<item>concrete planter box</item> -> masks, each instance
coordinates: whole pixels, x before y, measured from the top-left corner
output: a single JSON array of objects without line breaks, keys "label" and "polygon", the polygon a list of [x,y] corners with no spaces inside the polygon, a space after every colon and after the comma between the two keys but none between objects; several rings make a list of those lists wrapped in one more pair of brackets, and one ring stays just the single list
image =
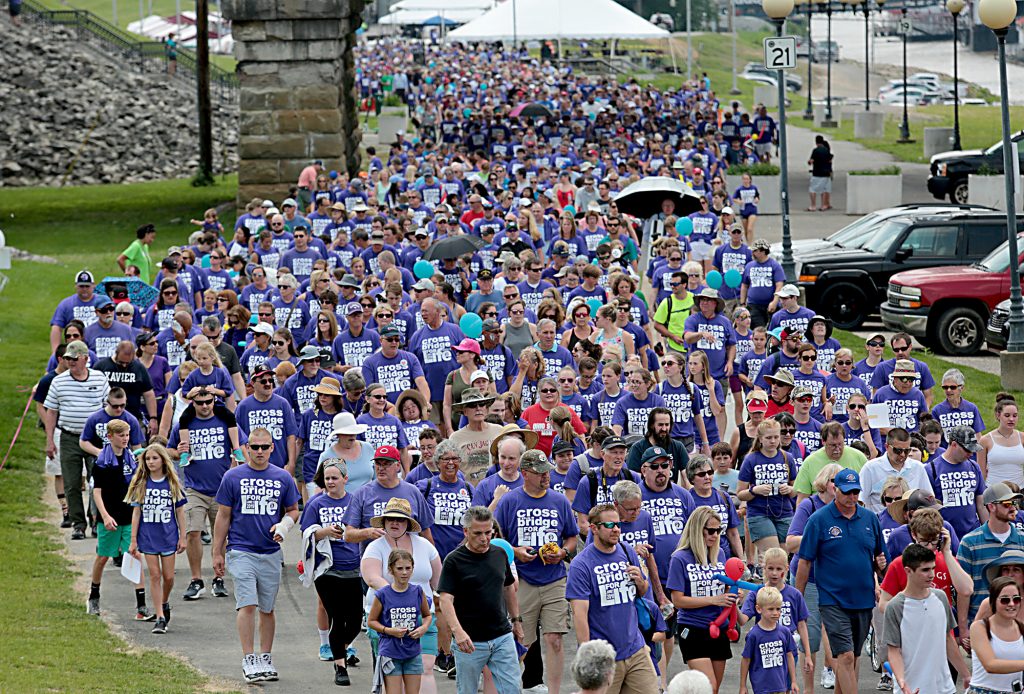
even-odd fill
[{"label": "concrete planter box", "polygon": [[892,175],[852,175],[848,173],[846,177],[846,214],[865,214],[879,209],[896,206],[902,204],[902,174]]},{"label": "concrete planter box", "polygon": [[884,139],[884,113],[877,111],[858,111],[854,113],[854,133],[856,139]]},{"label": "concrete planter box", "polygon": [[[984,205],[1005,211],[1005,181],[1002,175],[989,176],[969,175],[968,184],[968,196],[970,204]],[[1018,187],[1015,191],[1016,210],[1022,210],[1022,192]]]},{"label": "concrete planter box", "polygon": [[759,192],[760,201],[758,205],[758,215],[777,215],[781,214],[781,202],[780,193],[781,187],[779,175],[759,175],[753,177],[753,183],[758,188]]},{"label": "concrete planter box", "polygon": [[405,107],[384,107],[380,113],[378,122],[379,142],[386,147],[395,141],[395,135],[400,132],[407,133],[408,122],[407,113]]},{"label": "concrete planter box", "polygon": [[929,159],[936,154],[946,152],[952,149],[952,139],[954,131],[952,127],[925,127],[924,132],[923,153],[925,158]]}]

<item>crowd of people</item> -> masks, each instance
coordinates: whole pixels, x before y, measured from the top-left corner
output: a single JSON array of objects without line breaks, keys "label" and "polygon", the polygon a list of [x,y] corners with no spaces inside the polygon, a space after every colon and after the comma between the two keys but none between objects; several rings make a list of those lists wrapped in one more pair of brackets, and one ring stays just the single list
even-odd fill
[{"label": "crowd of people", "polygon": [[[822,688],[853,694],[865,641],[888,662],[879,690],[953,693],[955,676],[978,693],[1019,691],[1024,652],[1019,612],[1024,571],[1024,517],[1019,510],[1024,454],[1013,397],[996,398],[990,432],[961,372],[950,368],[937,382],[905,334],[870,336],[862,360],[832,336],[831,320],[805,308],[756,228],[758,192],[749,175],[728,175],[729,165],[768,156],[774,124],[766,112],[720,103],[707,80],[696,79],[668,92],[576,75],[512,51],[434,46],[420,65],[403,42],[381,42],[359,54],[357,83],[366,97],[387,87],[408,104],[419,131],[368,155],[365,175],[350,178],[311,162],[287,200],[253,200],[231,228],[208,209],[187,244],[155,253],[157,230],[148,224],[116,259],[126,275],[155,290],[146,306],[98,292],[93,272],[82,270],[51,320],[52,359],[34,394],[46,433],[46,461],[71,539],[98,538],[87,610],[99,615],[104,567],[127,556],[142,560],[149,580],[136,586],[136,617],[162,635],[171,622],[176,555],[185,553],[190,577],[182,601],[233,596],[246,681],[277,680],[272,654],[283,542],[296,525],[302,541],[301,577],[317,607],[318,658],[333,664],[334,683],[351,686],[351,667],[371,666],[375,691],[436,692],[435,677],[455,679],[459,694],[560,691],[569,632],[581,645],[571,671],[583,692],[719,692],[738,639],[740,693],[814,691],[819,650]],[[670,202],[641,220],[619,212],[614,197],[631,182],[655,174],[683,178],[700,195],[701,209],[679,225]],[[477,252],[426,261],[431,246],[464,234],[476,240]],[[543,101],[558,117],[539,121],[510,118],[512,105]],[[669,683],[669,666],[676,647],[689,670]],[[371,653],[352,648],[365,628]],[[743,144],[760,132],[757,150]]]}]

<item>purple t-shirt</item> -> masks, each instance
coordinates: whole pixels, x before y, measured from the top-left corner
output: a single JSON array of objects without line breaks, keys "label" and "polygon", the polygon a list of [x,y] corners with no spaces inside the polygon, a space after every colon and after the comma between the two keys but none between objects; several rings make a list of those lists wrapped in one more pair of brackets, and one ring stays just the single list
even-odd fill
[{"label": "purple t-shirt", "polygon": [[374,449],[387,445],[395,446],[400,450],[407,448],[409,444],[400,421],[395,415],[385,414],[379,418],[373,416],[368,412],[357,417],[357,423],[364,424],[369,428],[359,436],[359,440],[364,441]]},{"label": "purple t-shirt", "polygon": [[450,484],[435,476],[420,480],[416,485],[425,498],[434,522],[431,531],[435,546],[442,559],[462,542],[464,538],[461,522],[465,511],[474,503],[472,499],[473,490],[460,474],[455,483]]},{"label": "purple t-shirt", "polygon": [[460,328],[453,323],[444,322],[435,330],[426,325],[415,332],[408,346],[408,351],[413,353],[420,361],[433,398],[439,400],[444,391],[445,381],[448,374],[459,366],[454,357],[453,347],[461,342],[465,337]]},{"label": "purple t-shirt", "polygon": [[606,553],[591,544],[576,556],[570,566],[566,587],[566,599],[589,601],[588,622],[591,638],[605,640],[616,649],[616,662],[625,660],[644,648],[645,644],[638,627],[638,619],[634,601],[637,596],[636,585],[626,572],[629,566],[639,566],[639,559],[624,536],[611,552]]},{"label": "purple t-shirt", "polygon": [[298,436],[303,441],[302,474],[303,481],[312,481],[315,475],[321,453],[331,445],[334,415],[328,414],[318,408],[310,408],[300,416],[299,431]]},{"label": "purple t-shirt", "polygon": [[129,446],[133,447],[143,444],[146,438],[137,418],[129,412],[122,410],[118,416],[112,416],[107,413],[105,408],[101,408],[88,417],[79,439],[92,443],[95,447],[102,448],[110,443],[106,432],[109,422],[115,420],[121,420],[129,425]]},{"label": "purple t-shirt", "polygon": [[[707,506],[715,510],[719,517],[723,527],[729,529],[740,526],[740,522],[734,505],[729,494],[719,489],[712,488],[709,497],[701,497],[694,488],[687,490],[694,503],[694,507]],[[721,546],[725,553],[727,558],[731,557],[731,545],[726,541],[722,541]]]},{"label": "purple t-shirt", "polygon": [[689,492],[677,484],[670,483],[664,491],[658,492],[651,489],[645,484],[641,484],[642,500],[642,508],[650,514],[654,525],[655,541],[654,555],[662,583],[667,581],[671,558],[688,519],[695,507],[693,499]]},{"label": "purple t-shirt", "polygon": [[932,415],[943,428],[943,445],[947,445],[945,432],[955,426],[967,426],[972,428],[978,435],[987,429],[981,414],[976,405],[969,401],[961,399],[960,406],[954,409],[946,399],[939,403],[932,408]]},{"label": "purple t-shirt", "polygon": [[787,653],[793,653],[796,658],[797,648],[791,631],[785,628],[780,628],[781,622],[771,631],[765,631],[759,624],[752,627],[746,636],[742,657],[750,660],[749,677],[753,694],[767,694],[778,692],[789,691],[790,685]]},{"label": "purple t-shirt", "polygon": [[389,401],[394,405],[402,391],[415,388],[415,379],[424,375],[423,370],[418,358],[410,352],[399,349],[395,356],[391,358],[385,357],[382,352],[376,351],[362,362],[361,368],[364,378],[368,384],[379,383],[385,387]]},{"label": "purple t-shirt", "polygon": [[[338,363],[353,366],[359,366],[369,357],[380,348],[380,339],[378,334],[374,331],[364,327],[358,336],[353,335],[350,329],[341,332],[335,339],[333,344],[334,358]],[[367,379],[368,384],[373,382]]]},{"label": "purple t-shirt", "polygon": [[[379,620],[386,628],[405,628],[413,631],[421,622],[421,613],[424,596],[421,585],[410,583],[405,591],[397,592],[389,585],[376,591],[375,599],[381,603],[382,609]],[[406,659],[419,656],[422,652],[420,640],[410,637],[395,637],[380,633],[379,642],[379,655],[394,659]]]},{"label": "purple t-shirt", "polygon": [[556,343],[550,351],[546,351],[537,346],[540,350],[544,359],[545,365],[545,376],[549,377],[556,378],[561,369],[568,366],[575,369],[575,361],[568,349]]},{"label": "purple t-shirt", "polygon": [[[783,601],[781,615],[778,623],[794,634],[797,633],[799,622],[807,620],[808,616],[808,610],[803,595],[791,585],[785,584],[781,590]],[[753,619],[756,624],[759,620],[759,616],[756,610],[756,596],[758,591],[751,591],[747,594],[740,611],[744,614]]]},{"label": "purple t-shirt", "polygon": [[[537,549],[549,542],[561,544],[580,533],[569,501],[562,495],[549,491],[540,498],[534,498],[527,495],[524,489],[520,488],[505,494],[498,503],[494,514],[507,541],[514,547],[526,546]],[[565,563],[544,564],[539,557],[535,557],[526,563],[516,560],[516,566],[521,579],[532,585],[547,585],[566,576]]]},{"label": "purple t-shirt", "polygon": [[[895,358],[880,362],[875,368],[870,382],[871,388],[879,389],[884,386],[892,386],[891,376],[895,368]],[[927,364],[911,357],[911,360],[914,364],[915,370],[921,375],[915,379],[914,387],[923,391],[933,388],[935,384],[934,379]]]},{"label": "purple t-shirt", "polygon": [[[413,485],[400,480],[394,488],[383,487],[378,480],[374,479],[359,488],[353,495],[353,499],[344,517],[344,523],[358,529],[368,528],[372,517],[382,515],[390,498],[403,498],[410,502],[414,518],[424,530],[433,527],[433,515],[422,493]],[[360,547],[360,553],[364,552],[370,541],[363,541]]]},{"label": "purple t-shirt", "polygon": [[588,417],[583,420],[596,422],[598,426],[611,426],[618,401],[628,394],[625,390],[620,389],[619,393],[614,396],[610,395],[606,390],[602,390],[590,400],[589,412]]},{"label": "purple t-shirt", "polygon": [[50,324],[64,328],[70,320],[75,319],[80,320],[87,327],[98,320],[95,308],[107,299],[106,295],[94,294],[92,300],[82,302],[77,293],[62,300],[55,309]]},{"label": "purple t-shirt", "polygon": [[234,385],[226,368],[222,367],[214,367],[209,375],[203,374],[200,369],[194,369],[186,378],[181,387],[184,394],[190,392],[193,387],[203,386],[212,387],[225,391],[229,398],[234,390]]},{"label": "purple t-shirt", "polygon": [[[183,482],[184,486],[207,496],[215,495],[225,474],[231,466],[231,449],[227,424],[214,415],[207,419],[195,418],[189,426],[190,464],[184,468]],[[180,427],[176,423],[172,429],[168,447],[176,448],[180,442]]]},{"label": "purple t-shirt", "polygon": [[[671,591],[678,591],[689,597],[710,597],[726,592],[726,586],[712,577],[716,574],[724,574],[725,552],[720,549],[717,560],[705,565],[698,563],[693,553],[688,549],[679,549],[671,555],[666,584],[666,588]],[[700,628],[707,628],[721,611],[720,607],[712,605],[704,607],[677,611],[677,624]]]},{"label": "purple t-shirt", "polygon": [[[710,395],[708,387],[694,384],[694,388],[697,392],[701,402],[701,416],[703,417],[709,445],[713,445],[720,441],[720,434],[718,430],[717,420],[712,411],[710,403]],[[715,395],[718,403],[724,408],[725,404],[724,393],[720,382],[715,379],[714,384]]]},{"label": "purple t-shirt", "polygon": [[780,264],[772,258],[768,258],[763,264],[753,261],[747,264],[743,271],[742,283],[747,285],[747,303],[766,307],[774,298],[776,282],[781,282],[785,280],[785,274]]},{"label": "purple t-shirt", "polygon": [[296,415],[300,416],[312,408],[317,401],[317,394],[312,391],[330,372],[319,368],[313,377],[307,377],[300,367],[299,370],[287,379],[280,392],[281,396],[288,400]]},{"label": "purple t-shirt", "polygon": [[521,488],[524,484],[524,477],[520,474],[515,481],[507,481],[498,474],[496,473],[488,476],[481,480],[473,491],[472,497],[473,505],[488,506],[493,502],[496,487],[500,485],[504,485],[508,487],[510,491],[516,489]]},{"label": "purple t-shirt", "polygon": [[99,358],[113,357],[120,342],[125,340],[134,342],[135,334],[131,327],[118,321],[114,321],[108,328],[104,328],[98,320],[85,328],[84,337],[88,347],[94,351]]},{"label": "purple t-shirt", "polygon": [[699,416],[703,405],[697,388],[686,380],[678,386],[673,386],[666,380],[658,384],[656,391],[665,401],[667,406],[672,412],[673,425],[670,433],[673,438],[691,437],[695,435],[693,420],[694,416]]},{"label": "purple t-shirt", "polygon": [[216,496],[217,503],[231,508],[231,522],[228,533],[228,549],[257,554],[273,554],[281,550],[281,545],[272,538],[271,527],[280,521],[286,509],[298,503],[298,493],[291,475],[274,465],[268,465],[264,470],[257,470],[245,463],[231,469],[225,474]]},{"label": "purple t-shirt", "polygon": [[147,482],[145,498],[142,504],[131,504],[135,506],[141,506],[141,510],[137,540],[139,551],[145,554],[163,554],[176,551],[179,535],[179,530],[175,509],[188,503],[184,496],[173,502],[168,479],[164,478],[158,481],[152,478]]},{"label": "purple t-shirt", "polygon": [[735,333],[729,320],[722,314],[718,314],[709,319],[699,312],[686,318],[684,330],[688,332],[711,332],[716,338],[714,342],[703,339],[699,339],[695,344],[688,345],[688,353],[696,350],[703,351],[707,356],[712,377],[716,379],[723,379],[728,347],[736,344]]},{"label": "purple t-shirt", "polygon": [[859,393],[863,395],[869,402],[871,397],[870,388],[858,376],[852,376],[849,381],[842,381],[834,372],[826,377],[825,386],[829,397],[836,397],[833,406],[833,420],[844,423],[848,421],[847,406],[850,396]]},{"label": "purple t-shirt", "polygon": [[[607,477],[603,469],[603,460],[598,466],[592,467],[590,471],[594,478],[593,483],[596,487],[592,494],[592,482],[589,475],[581,475],[572,505],[574,511],[586,515],[594,504],[613,503],[611,488],[619,481],[632,481],[640,485],[641,479],[639,473],[630,470],[624,465],[615,477]],[[592,495],[594,500],[591,504]]]},{"label": "purple t-shirt", "polygon": [[645,435],[650,411],[656,407],[666,407],[666,401],[659,395],[652,392],[642,401],[638,399],[631,393],[627,392],[617,401],[612,418],[612,424],[621,426],[623,435]]},{"label": "purple t-shirt", "polygon": [[246,440],[255,428],[262,427],[268,429],[272,435],[274,446],[270,459],[272,465],[282,468],[288,463],[288,452],[287,447],[288,437],[297,436],[299,432],[291,405],[280,395],[272,394],[266,402],[260,402],[254,395],[246,398],[239,403],[235,413],[241,441],[242,435]]},{"label": "purple t-shirt", "polygon": [[822,447],[820,431],[822,424],[812,416],[808,421],[803,423],[797,422],[794,437],[794,442],[798,441],[803,444],[804,450],[803,454],[800,458],[799,463],[802,464],[803,459]]},{"label": "purple t-shirt", "polygon": [[944,456],[939,456],[924,464],[937,501],[944,506],[939,510],[944,520],[950,523],[958,537],[963,537],[982,524],[977,515],[976,498],[984,493],[986,485],[977,462],[970,460],[960,464],[953,464],[946,460]]},{"label": "purple t-shirt", "polygon": [[811,389],[814,394],[814,398],[810,412],[811,417],[820,421],[824,421],[823,406],[821,395],[822,389],[826,381],[826,376],[816,369],[812,369],[810,375],[799,370],[793,370],[792,373],[795,385],[802,385]]},{"label": "purple t-shirt", "polygon": [[919,414],[928,411],[926,400],[923,394],[919,389],[912,387],[907,394],[901,394],[891,386],[886,385],[877,389],[871,403],[889,403],[889,420],[893,427],[902,427],[913,433],[919,429]]},{"label": "purple t-shirt", "polygon": [[[793,459],[778,450],[773,458],[769,458],[759,452],[752,451],[744,459],[739,471],[739,481],[746,482],[752,487],[760,485],[776,485],[791,484],[796,477],[797,471]],[[782,518],[791,517],[794,513],[794,498],[779,494],[773,494],[769,496],[755,495],[753,499],[747,502],[748,516],[767,516],[773,518]]]},{"label": "purple t-shirt", "polygon": [[[324,527],[331,525],[337,525],[344,526],[344,516],[355,495],[347,492],[343,498],[335,499],[325,493],[319,493],[307,502],[300,519],[300,526],[303,531],[315,524]],[[333,563],[332,561],[331,570],[347,571],[358,570],[360,561],[359,549],[355,544],[347,542],[343,539],[330,539]]]},{"label": "purple t-shirt", "polygon": [[798,306],[796,311],[791,312],[784,309],[780,310],[773,314],[768,327],[769,331],[782,327],[791,330],[797,330],[806,333],[808,324],[811,318],[815,315],[814,311],[802,306]]}]

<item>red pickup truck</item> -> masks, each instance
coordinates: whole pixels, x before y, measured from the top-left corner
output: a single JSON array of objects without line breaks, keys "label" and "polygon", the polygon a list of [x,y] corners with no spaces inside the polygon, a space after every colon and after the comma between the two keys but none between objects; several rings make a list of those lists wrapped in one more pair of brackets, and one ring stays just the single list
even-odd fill
[{"label": "red pickup truck", "polygon": [[890,278],[886,300],[881,306],[882,321],[887,329],[907,332],[935,351],[953,355],[969,355],[977,353],[984,346],[986,323],[995,306],[1009,296],[1009,261],[1008,244],[1004,242],[982,261],[969,266],[949,266],[900,272]]}]

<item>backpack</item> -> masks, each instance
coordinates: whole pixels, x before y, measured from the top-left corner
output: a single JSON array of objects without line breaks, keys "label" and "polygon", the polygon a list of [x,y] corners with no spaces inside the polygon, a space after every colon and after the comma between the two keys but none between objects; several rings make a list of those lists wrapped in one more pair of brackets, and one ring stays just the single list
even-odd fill
[{"label": "backpack", "polygon": [[[597,483],[598,471],[589,468],[585,474],[589,482],[589,491],[590,509],[596,505],[597,491]],[[632,478],[628,473],[628,469],[624,466],[617,475],[615,481],[632,480]],[[607,482],[607,478],[603,478],[605,481],[605,486],[608,487]]]}]

